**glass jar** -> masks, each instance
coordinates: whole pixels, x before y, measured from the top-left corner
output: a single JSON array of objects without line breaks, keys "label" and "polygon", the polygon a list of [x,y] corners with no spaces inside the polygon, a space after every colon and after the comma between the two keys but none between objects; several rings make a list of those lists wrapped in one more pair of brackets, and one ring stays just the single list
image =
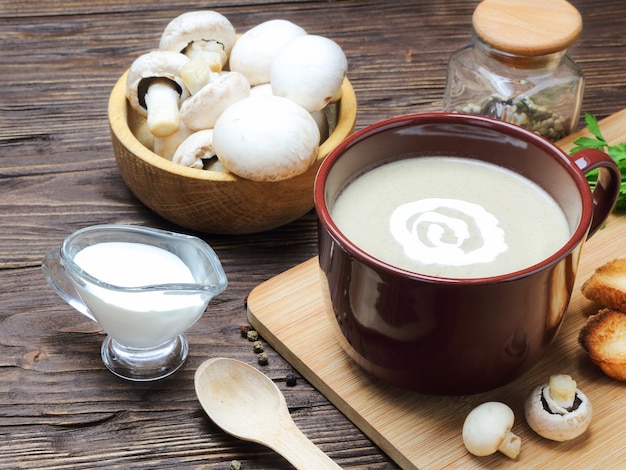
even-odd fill
[{"label": "glass jar", "polygon": [[472,21],[472,43],[454,53],[449,60],[444,98],[444,110],[463,113],[484,115],[514,123],[534,131],[553,141],[559,140],[573,131],[577,124],[582,102],[584,83],[584,74],[579,66],[567,55],[566,50],[578,37],[582,29],[582,20],[577,10],[565,0],[526,0],[522,3],[499,0],[484,0],[475,10]]}]

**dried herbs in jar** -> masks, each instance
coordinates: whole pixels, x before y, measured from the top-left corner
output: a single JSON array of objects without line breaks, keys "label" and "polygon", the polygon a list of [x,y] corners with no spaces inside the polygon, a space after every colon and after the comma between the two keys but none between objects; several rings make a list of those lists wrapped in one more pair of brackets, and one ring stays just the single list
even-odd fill
[{"label": "dried herbs in jar", "polygon": [[443,108],[447,111],[484,115],[516,124],[536,132],[553,141],[558,140],[571,133],[577,123],[581,107],[584,85],[584,75],[581,69],[567,54],[567,48],[573,44],[582,30],[582,19],[577,9],[565,0],[553,0],[547,4],[544,0],[528,0],[524,2],[508,2],[504,0],[483,0],[476,9],[472,19],[473,31],[471,44],[455,52],[449,60]]}]

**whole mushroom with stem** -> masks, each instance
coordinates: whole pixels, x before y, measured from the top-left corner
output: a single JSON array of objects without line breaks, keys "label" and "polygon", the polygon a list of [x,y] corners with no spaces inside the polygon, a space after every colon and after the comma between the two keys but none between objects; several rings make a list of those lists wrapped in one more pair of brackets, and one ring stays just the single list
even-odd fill
[{"label": "whole mushroom with stem", "polygon": [[171,20],[165,28],[160,38],[159,49],[179,52],[189,57],[189,61],[181,71],[182,77],[191,94],[195,94],[199,90],[209,81],[212,74],[222,71],[236,40],[236,32],[234,27],[224,15],[212,10],[198,10],[184,13]]},{"label": "whole mushroom with stem", "polygon": [[223,15],[213,10],[198,10],[184,13],[171,20],[166,26],[161,36],[159,46],[160,50],[180,52],[186,55],[191,59],[203,59],[214,73],[221,71],[236,41],[236,32],[230,21]]},{"label": "whole mushroom with stem", "polygon": [[165,137],[172,135],[179,129],[179,109],[184,100],[189,96],[189,92],[181,77],[181,69],[189,60],[185,55],[176,52],[160,51],[153,51],[141,55],[131,64],[126,81],[126,96],[131,106],[141,115],[147,117],[147,124],[150,131],[154,136]]},{"label": "whole mushroom with stem", "polygon": [[573,439],[584,433],[590,424],[592,417],[592,408],[590,400],[577,387],[576,383],[571,376],[564,374],[550,376],[549,383],[536,386],[529,396],[525,404],[525,417],[530,427],[538,434],[545,438],[559,442]]},{"label": "whole mushroom with stem", "polygon": [[464,422],[462,433],[463,442],[468,451],[476,456],[488,456],[498,451],[514,460],[519,454],[521,447],[521,438],[510,431],[514,423],[514,414],[510,407],[503,402],[484,402],[469,413]]},{"label": "whole mushroom with stem", "polygon": [[213,129],[205,129],[194,133],[184,140],[173,155],[172,162],[193,168],[201,169],[205,167],[205,163],[214,158],[216,155],[213,148]]}]

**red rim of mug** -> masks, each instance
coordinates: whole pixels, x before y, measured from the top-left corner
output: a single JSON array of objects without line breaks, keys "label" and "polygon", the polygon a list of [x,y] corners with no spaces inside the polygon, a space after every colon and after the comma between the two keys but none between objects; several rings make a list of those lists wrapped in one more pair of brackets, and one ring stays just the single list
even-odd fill
[{"label": "red rim of mug", "polygon": [[[545,138],[531,131],[511,123],[477,115],[465,115],[453,113],[435,113],[410,114],[393,118],[373,124],[354,133],[348,137],[332,150],[322,163],[315,178],[314,191],[314,201],[317,214],[321,222],[332,238],[354,257],[362,262],[376,267],[381,270],[409,278],[428,282],[447,283],[480,284],[509,281],[525,277],[559,262],[584,241],[591,224],[593,201],[589,186],[583,174],[575,165],[565,152]],[[556,159],[567,171],[575,182],[581,196],[582,208],[580,221],[567,242],[555,253],[541,262],[511,273],[489,277],[469,278],[438,277],[421,274],[395,267],[370,255],[354,244],[341,232],[332,219],[326,204],[325,191],[325,183],[335,163],[345,151],[371,136],[390,129],[405,127],[425,122],[460,122],[464,124],[492,129],[530,142],[547,153],[560,157]]]}]

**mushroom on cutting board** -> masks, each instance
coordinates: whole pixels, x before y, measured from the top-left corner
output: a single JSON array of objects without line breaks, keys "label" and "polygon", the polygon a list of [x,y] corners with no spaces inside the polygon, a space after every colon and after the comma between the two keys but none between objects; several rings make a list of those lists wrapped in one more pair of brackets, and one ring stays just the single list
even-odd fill
[{"label": "mushroom on cutting board", "polygon": [[320,136],[317,124],[309,112],[289,99],[275,96],[256,96],[245,98],[233,104],[224,111],[218,119],[214,127],[213,142],[214,149],[219,159],[228,170],[241,177],[256,181],[277,181],[293,177],[307,171],[317,158]]},{"label": "mushroom on cutting board", "polygon": [[190,60],[184,55],[176,52],[160,51],[153,51],[140,56],[131,64],[126,81],[126,96],[131,106],[141,115],[147,117],[148,128],[153,135],[160,137],[166,137],[176,132],[179,127],[179,108],[181,104],[189,95],[188,89],[184,84],[180,75],[180,70]]},{"label": "mushroom on cutting board", "polygon": [[242,34],[234,45],[229,58],[229,69],[242,73],[248,80],[252,86],[270,82],[270,66],[277,53],[288,43],[297,37],[306,35],[306,31],[301,27],[289,21],[281,19],[276,19],[261,23]]},{"label": "mushroom on cutting board", "polygon": [[240,100],[249,96],[250,92],[250,85],[242,74],[235,72],[221,72],[212,74],[209,82],[198,91],[183,102],[180,111],[181,118],[186,125],[194,131],[213,128],[220,115],[230,106]]},{"label": "mushroom on cutting board", "polygon": [[274,95],[289,98],[309,111],[318,111],[324,108],[331,100],[338,99],[342,84],[347,71],[347,59],[341,47],[333,41],[322,36],[312,35],[305,35],[296,38],[285,45],[273,59],[270,69],[270,81]]},{"label": "mushroom on cutting board", "polygon": [[462,432],[463,443],[469,452],[477,456],[485,456],[493,454],[498,451],[513,459],[519,455],[521,444],[521,439],[510,431],[514,422],[514,414],[510,407],[500,402],[485,402],[472,410],[465,419]]},{"label": "mushroom on cutting board", "polygon": [[537,386],[530,394],[525,405],[525,417],[530,427],[538,434],[545,438],[556,441],[564,441],[573,439],[583,434],[590,424],[592,416],[592,407],[589,399],[577,388],[577,384],[569,375],[563,374],[550,376],[549,383]]}]

